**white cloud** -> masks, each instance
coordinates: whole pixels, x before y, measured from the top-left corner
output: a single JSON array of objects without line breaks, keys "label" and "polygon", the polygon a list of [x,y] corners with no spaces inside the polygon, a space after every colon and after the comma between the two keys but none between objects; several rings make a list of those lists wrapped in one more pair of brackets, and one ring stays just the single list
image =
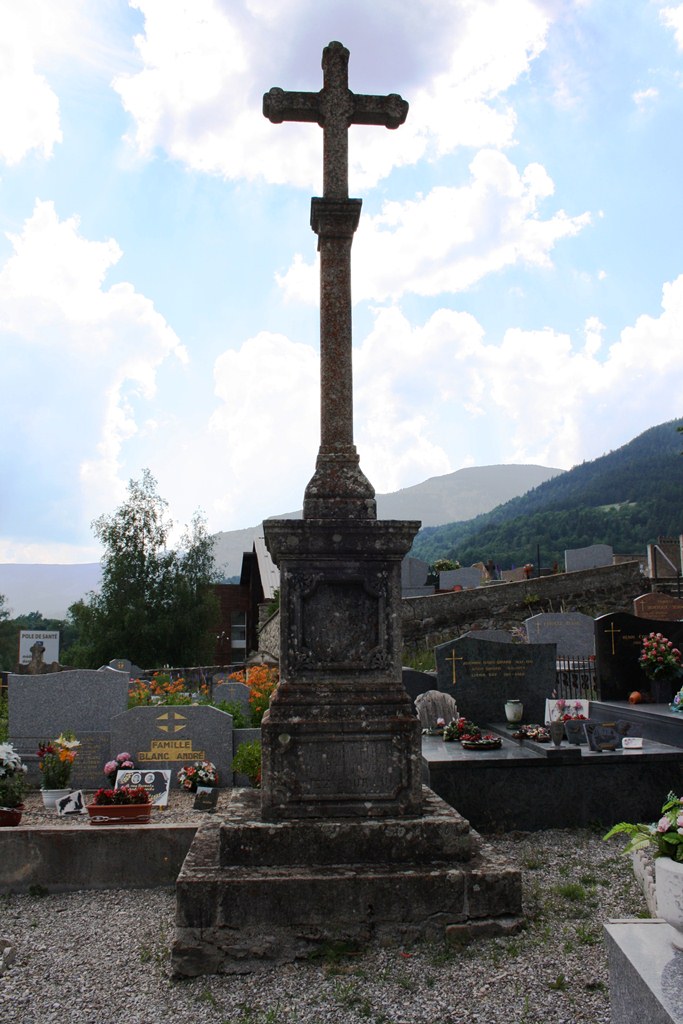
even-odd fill
[{"label": "white cloud", "polygon": [[648,87],[648,88],[637,91],[633,93],[633,99],[636,106],[640,111],[648,110],[659,97],[659,90],[654,87]]},{"label": "white cloud", "polygon": [[0,37],[0,159],[10,166],[18,164],[28,153],[34,150],[49,158],[52,154],[54,145],[62,140],[58,99],[43,75],[35,69],[35,32],[40,33],[40,21],[37,26],[25,17],[31,10],[17,11],[17,5],[4,2],[1,11],[3,28]]},{"label": "white cloud", "polygon": [[[520,173],[506,156],[493,150],[479,151],[470,165],[470,181],[462,187],[436,187],[427,196],[406,202],[387,202],[378,216],[362,218],[353,250],[353,296],[355,301],[396,299],[407,292],[428,296],[465,291],[487,275],[515,265],[551,267],[551,251],[560,239],[574,236],[592,220],[587,212],[573,217],[560,210],[543,220],[539,212],[543,201],[553,194],[554,184],[540,164],[530,164]],[[317,303],[317,262],[307,264],[299,254],[287,272],[276,277],[288,300]]]},{"label": "white cloud", "polygon": [[[118,497],[122,487],[118,474],[122,445],[137,432],[140,412],[155,393],[157,369],[170,354],[186,360],[183,346],[150,301],[124,282],[105,289],[104,278],[121,254],[116,241],[94,242],[81,236],[77,217],[60,221],[52,203],[38,201],[19,235],[9,236],[14,251],[0,270],[0,350],[3,356],[4,426],[16,449],[24,451],[20,480],[15,480],[14,501],[42,502],[47,512],[58,491],[65,506],[53,509],[56,519],[68,514],[69,501],[61,486],[81,495],[79,506],[84,517],[91,518]],[[39,467],[43,494],[32,493],[32,468]]]},{"label": "white cloud", "polygon": [[322,135],[310,124],[271,125],[261,115],[261,97],[272,85],[318,92],[322,85],[319,56],[311,46],[312,24],[320,32],[334,31],[351,49],[350,88],[358,92],[374,91],[378,81],[365,87],[362,76],[381,78],[383,91],[405,92],[412,108],[408,121],[398,132],[354,127],[349,163],[352,188],[367,189],[397,166],[413,163],[423,155],[444,155],[459,146],[503,146],[511,144],[515,121],[511,107],[500,103],[500,96],[523,75],[545,44],[548,19],[532,0],[494,0],[478,5],[423,2],[415,12],[407,13],[401,0],[387,0],[375,9],[351,3],[329,5],[327,19],[317,0],[299,0],[296,12],[286,5],[198,0],[190,6],[181,0],[131,0],[145,17],[145,31],[135,39],[143,70],[117,76],[113,84],[132,120],[131,142],[148,158],[159,148],[193,168],[231,178],[264,176],[268,181],[320,188]]},{"label": "white cloud", "polygon": [[683,51],[683,4],[673,7],[664,7],[660,12],[660,18],[662,23],[673,30],[676,43],[679,50]]}]

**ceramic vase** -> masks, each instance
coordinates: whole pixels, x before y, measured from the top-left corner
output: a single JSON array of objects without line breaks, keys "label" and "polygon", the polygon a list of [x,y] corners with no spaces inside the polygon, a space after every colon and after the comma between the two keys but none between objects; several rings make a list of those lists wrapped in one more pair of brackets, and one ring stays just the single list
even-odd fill
[{"label": "ceramic vase", "polygon": [[671,942],[676,949],[683,950],[683,864],[675,861],[668,857],[658,857],[655,861],[655,879],[657,914],[673,927],[678,935]]},{"label": "ceramic vase", "polygon": [[44,807],[49,810],[55,810],[58,801],[64,797],[70,795],[71,789],[55,789],[51,790],[45,789],[40,789]]},{"label": "ceramic vase", "polygon": [[505,713],[507,721],[511,726],[521,722],[523,714],[523,705],[521,701],[516,699],[510,699],[505,704]]}]

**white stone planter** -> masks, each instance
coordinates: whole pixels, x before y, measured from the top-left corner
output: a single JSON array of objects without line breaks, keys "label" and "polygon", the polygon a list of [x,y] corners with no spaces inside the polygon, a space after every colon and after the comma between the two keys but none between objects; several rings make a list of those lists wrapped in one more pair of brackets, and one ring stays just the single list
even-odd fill
[{"label": "white stone planter", "polygon": [[673,927],[679,935],[672,942],[675,948],[683,950],[683,864],[666,857],[658,857],[655,861],[655,878],[657,909],[657,914]]}]

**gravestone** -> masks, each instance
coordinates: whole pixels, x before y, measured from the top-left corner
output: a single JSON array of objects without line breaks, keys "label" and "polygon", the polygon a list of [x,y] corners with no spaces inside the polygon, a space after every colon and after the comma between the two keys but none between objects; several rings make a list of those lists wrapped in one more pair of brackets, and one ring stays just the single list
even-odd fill
[{"label": "gravestone", "polygon": [[602,544],[595,544],[581,548],[565,550],[565,570],[569,572],[585,570],[613,564],[613,550],[610,545]]},{"label": "gravestone", "polygon": [[648,593],[634,599],[633,604],[634,614],[639,617],[664,621],[676,621],[683,620],[683,599],[664,593]]},{"label": "gravestone", "polygon": [[238,704],[242,706],[248,719],[250,718],[250,702],[249,700],[251,691],[249,686],[236,680],[228,680],[213,685],[212,700],[217,703],[224,702],[231,704]]},{"label": "gravestone", "polygon": [[519,699],[523,705],[523,721],[530,723],[543,723],[546,698],[550,697],[555,684],[556,649],[554,644],[505,644],[475,639],[465,636],[435,647],[438,688],[451,694],[457,702],[460,714],[480,725],[505,722],[504,704],[511,699]]},{"label": "gravestone", "polygon": [[35,756],[40,741],[56,738],[61,732],[72,731],[81,744],[74,762],[71,778],[72,786],[88,789],[102,786],[102,765],[111,758],[111,720],[127,708],[129,679],[127,675],[110,669],[102,670],[76,669],[34,676],[9,674],[8,706],[9,716],[8,730],[10,740],[28,764],[30,781],[39,781]]},{"label": "gravestone", "polygon": [[415,705],[422,729],[434,729],[441,718],[446,725],[459,716],[457,704],[451,695],[442,691],[430,690],[416,697]]},{"label": "gravestone", "polygon": [[143,670],[126,658],[120,658],[118,659],[113,659],[108,663],[108,667],[127,674],[131,678],[136,679],[141,677],[143,673]]},{"label": "gravestone", "polygon": [[594,622],[592,617],[576,612],[567,613],[542,613],[526,618],[525,623],[529,643],[556,643],[558,657],[592,657],[595,653]]},{"label": "gravestone", "polygon": [[527,579],[524,568],[520,566],[509,570],[501,570],[500,577],[502,582],[508,583],[517,582],[521,582]]},{"label": "gravestone", "polygon": [[463,590],[472,589],[479,587],[482,581],[482,574],[480,569],[475,567],[462,567],[462,568],[451,570],[446,570],[439,573],[439,590],[451,590],[455,587],[462,587]]},{"label": "gravestone", "polygon": [[221,786],[232,785],[233,728],[232,716],[216,708],[204,705],[162,705],[150,707],[135,707],[115,716],[111,723],[111,749],[131,752],[136,770],[172,770],[171,782],[172,788],[178,788],[176,773],[183,765],[195,761],[208,760],[216,765]]},{"label": "gravestone", "polygon": [[484,629],[478,630],[474,629],[467,632],[464,636],[470,637],[474,639],[498,642],[499,643],[514,643],[512,634],[509,631],[501,629]]},{"label": "gravestone", "polygon": [[433,690],[437,689],[436,675],[432,672],[426,672],[407,667],[402,667],[402,682],[403,686],[406,691],[414,701],[417,696],[429,690]]},{"label": "gravestone", "polygon": [[625,701],[633,690],[650,692],[650,683],[640,667],[639,661],[643,638],[651,632],[660,632],[683,652],[683,622],[676,622],[647,619],[621,612],[600,616],[595,620],[596,668],[599,698],[604,701]]},{"label": "gravestone", "polygon": [[406,555],[401,564],[401,587],[403,596],[423,596],[434,592],[434,586],[427,583],[429,568],[428,562]]}]

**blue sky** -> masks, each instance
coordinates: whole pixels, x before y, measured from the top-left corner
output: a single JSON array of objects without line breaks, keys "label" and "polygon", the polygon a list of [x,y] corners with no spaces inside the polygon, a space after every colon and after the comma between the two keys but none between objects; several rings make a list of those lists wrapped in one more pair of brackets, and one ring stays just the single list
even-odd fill
[{"label": "blue sky", "polygon": [[128,481],[150,468],[180,527],[202,508],[210,531],[238,529],[299,507],[318,446],[318,292],[315,238],[309,227],[310,198],[322,189],[322,133],[316,125],[271,124],[261,115],[261,97],[271,86],[318,91],[322,47],[335,38],[350,48],[349,86],[356,92],[398,92],[411,103],[407,121],[398,131],[355,126],[350,129],[350,194],[364,200],[353,248],[355,435],[363,470],[380,493],[468,466],[518,462],[567,468],[617,447],[650,426],[681,415],[683,307],[683,4],[638,0],[413,0],[192,0],[0,0],[0,372],[2,409],[0,562],[80,562],[99,558],[90,523],[122,502]]}]

